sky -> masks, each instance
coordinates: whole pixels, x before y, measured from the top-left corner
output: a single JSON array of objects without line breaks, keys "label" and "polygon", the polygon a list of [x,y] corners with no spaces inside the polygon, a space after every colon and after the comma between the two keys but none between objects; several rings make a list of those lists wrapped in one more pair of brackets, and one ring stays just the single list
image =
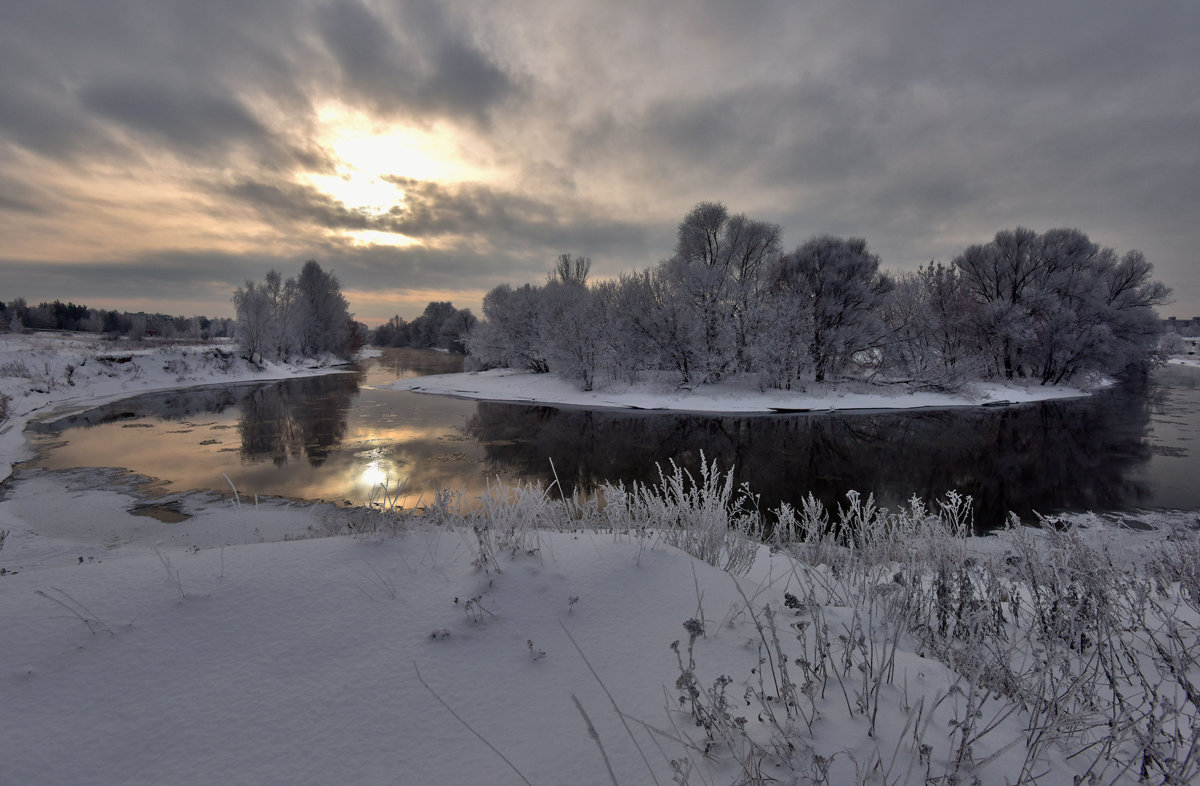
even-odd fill
[{"label": "sky", "polygon": [[1175,297],[1162,314],[1200,317],[1200,2],[1018,1],[999,3],[831,0],[712,2],[455,1],[173,0],[0,0],[0,299],[71,300],[96,307],[226,316],[233,288],[274,268],[293,276],[310,257],[337,276],[357,318],[374,325],[396,313],[411,319],[432,299],[478,310],[482,295],[498,284],[542,281],[559,253],[588,256],[596,279],[647,267],[672,253],[677,223],[699,201],[721,201],[732,211],[780,224],[788,250],[816,234],[864,237],[889,271],[910,270],[1016,226],[1079,228],[1103,246],[1143,250]]}]

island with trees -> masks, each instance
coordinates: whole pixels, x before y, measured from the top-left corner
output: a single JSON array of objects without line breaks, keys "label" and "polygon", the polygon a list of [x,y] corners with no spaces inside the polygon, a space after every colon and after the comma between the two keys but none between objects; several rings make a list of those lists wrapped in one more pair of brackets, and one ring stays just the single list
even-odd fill
[{"label": "island with trees", "polygon": [[498,285],[483,299],[483,317],[464,339],[474,369],[507,368],[555,375],[586,391],[663,377],[679,390],[694,390],[737,378],[763,390],[791,391],[850,381],[910,390],[952,392],[978,381],[1014,382],[1027,385],[1088,387],[1101,379],[1145,369],[1153,362],[1162,327],[1154,308],[1168,301],[1169,289],[1152,278],[1152,266],[1139,251],[1119,252],[1096,243],[1078,229],[1052,229],[1041,233],[1025,228],[1000,231],[988,242],[970,246],[947,263],[933,261],[914,272],[889,274],[863,239],[818,235],[785,252],[780,226],[729,212],[721,203],[702,202],[679,223],[674,253],[654,266],[591,283],[589,259],[562,254],[544,284]]}]

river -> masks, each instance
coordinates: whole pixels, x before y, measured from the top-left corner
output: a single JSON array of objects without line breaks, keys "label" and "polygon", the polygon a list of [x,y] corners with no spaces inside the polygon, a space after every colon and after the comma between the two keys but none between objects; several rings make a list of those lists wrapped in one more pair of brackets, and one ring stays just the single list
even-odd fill
[{"label": "river", "polygon": [[812,493],[831,506],[852,489],[874,493],[878,502],[892,508],[914,494],[929,500],[952,488],[975,498],[977,523],[984,529],[1001,524],[1008,512],[1117,511],[1147,508],[1200,508],[1200,465],[1193,451],[1200,431],[1200,369],[1169,366],[1139,384],[1125,384],[1084,399],[992,408],[859,413],[855,412],[713,416],[678,413],[596,410],[471,401],[383,389],[398,378],[460,370],[463,358],[430,351],[388,350],[348,373],[263,384],[217,387],[143,395],[30,429],[39,455],[30,465],[52,470],[82,467],[116,467],[163,480],[167,488],[228,490],[232,482],[241,493],[360,504],[370,502],[382,484],[404,484],[403,503],[412,508],[441,488],[460,492],[470,501],[497,480],[531,479],[586,491],[601,481],[653,481],[657,464],[673,460],[694,471],[703,457],[735,472],[765,510]]}]

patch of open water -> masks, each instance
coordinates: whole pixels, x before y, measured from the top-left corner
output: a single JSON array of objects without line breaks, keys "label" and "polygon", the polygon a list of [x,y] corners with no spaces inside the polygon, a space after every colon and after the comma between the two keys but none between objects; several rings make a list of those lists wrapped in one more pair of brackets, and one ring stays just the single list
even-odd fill
[{"label": "patch of open water", "polygon": [[567,488],[589,489],[601,481],[654,481],[657,464],[672,460],[694,471],[703,457],[735,472],[736,482],[747,482],[765,510],[811,493],[832,507],[851,489],[874,493],[881,504],[893,507],[914,494],[930,500],[953,488],[976,499],[977,522],[985,528],[1000,524],[1010,510],[1027,517],[1036,512],[1153,508],[1200,509],[1200,474],[1195,441],[1200,432],[1200,369],[1162,368],[1141,384],[1127,384],[1084,399],[1004,407],[910,412],[711,416],[657,412],[603,411],[462,400],[375,388],[404,377],[461,370],[462,358],[435,352],[390,350],[351,373],[271,383],[146,394],[50,424],[32,426],[39,456],[31,465],[43,468],[120,467],[165,481],[169,488],[229,490],[230,481],[243,493],[366,504],[382,482],[406,480],[404,503],[411,507],[438,489],[462,490],[468,499],[485,492],[494,479],[559,480]]}]

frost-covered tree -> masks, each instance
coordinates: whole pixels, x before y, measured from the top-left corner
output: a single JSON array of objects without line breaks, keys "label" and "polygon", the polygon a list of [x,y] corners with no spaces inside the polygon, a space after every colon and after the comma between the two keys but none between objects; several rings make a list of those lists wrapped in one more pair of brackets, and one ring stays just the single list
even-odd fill
[{"label": "frost-covered tree", "polygon": [[233,299],[237,314],[236,331],[248,357],[257,356],[277,361],[284,360],[295,354],[306,357],[314,357],[326,354],[347,358],[353,354],[352,318],[336,277],[323,271],[315,260],[309,260],[303,267],[298,279],[289,278],[285,282],[277,271],[271,270],[261,285],[250,281],[235,291]]},{"label": "frost-covered tree", "polygon": [[970,295],[978,303],[976,333],[996,375],[1008,378],[1033,378],[1045,384],[1056,384],[1086,373],[1115,373],[1144,359],[1157,340],[1160,325],[1153,308],[1167,301],[1169,289],[1149,277],[1153,269],[1141,253],[1133,250],[1120,259],[1114,250],[1094,244],[1084,233],[1074,229],[1052,229],[1041,235],[1027,228],[999,232],[991,243],[968,247],[954,262]]},{"label": "frost-covered tree", "polygon": [[376,328],[373,334],[373,342],[376,346],[389,347],[407,346],[409,342],[409,324],[397,314],[385,323]]},{"label": "frost-covered tree", "polygon": [[233,300],[237,317],[236,335],[246,356],[252,360],[265,358],[274,329],[269,295],[264,287],[248,280],[234,291]]},{"label": "frost-covered tree", "polygon": [[749,351],[753,368],[757,374],[760,388],[776,388],[790,390],[797,381],[812,371],[810,347],[812,331],[812,310],[806,302],[789,289],[783,281],[779,281],[777,288],[764,301],[762,311],[763,328],[754,335]]},{"label": "frost-covered tree", "polygon": [[996,373],[1010,379],[1021,374],[1020,359],[1023,349],[1033,343],[1031,313],[1039,297],[1038,286],[1044,262],[1037,250],[1037,233],[1030,229],[1018,228],[1016,230],[999,232],[991,243],[970,246],[952,262],[962,272],[962,280],[968,291],[981,306],[978,315],[977,330],[980,336],[990,337],[988,344]]},{"label": "frost-covered tree", "polygon": [[733,279],[731,310],[735,347],[735,362],[738,372],[752,371],[754,353],[751,346],[755,338],[767,330],[770,324],[766,307],[766,296],[768,289],[768,270],[780,257],[782,232],[780,225],[750,219],[744,214],[737,214],[728,220],[725,227],[726,245],[729,250],[730,260],[728,268]]},{"label": "frost-covered tree", "polygon": [[653,269],[621,276],[615,296],[613,316],[630,343],[639,344],[649,350],[646,366],[675,372],[680,387],[696,387],[708,377],[711,359],[702,340],[697,339],[695,314],[689,302],[679,296],[676,278],[663,263]]},{"label": "frost-covered tree", "polygon": [[537,373],[544,373],[550,370],[542,340],[543,334],[542,322],[544,311],[540,288],[527,284],[515,289],[507,284],[501,284],[486,294],[482,303],[484,319],[468,335],[466,345],[471,355],[484,366],[518,367]]},{"label": "frost-covered tree", "polygon": [[290,276],[285,282],[278,271],[271,269],[266,275],[263,286],[269,302],[272,322],[269,338],[269,342],[273,356],[276,360],[287,360],[292,353],[298,340],[297,313],[297,303],[299,295],[296,280]]},{"label": "frost-covered tree", "polygon": [[893,289],[884,300],[882,316],[888,330],[888,339],[881,348],[884,369],[892,380],[918,387],[947,390],[958,389],[965,381],[981,376],[982,367],[979,343],[974,334],[977,306],[963,288],[957,268],[940,263],[931,262],[916,272],[898,276]]},{"label": "frost-covered tree", "polygon": [[663,266],[663,272],[677,296],[687,306],[696,359],[700,363],[705,382],[714,382],[731,371],[749,371],[751,366],[749,343],[762,325],[766,267],[779,256],[781,229],[776,225],[750,219],[744,214],[730,215],[723,203],[701,202],[688,213],[678,227],[675,254]]},{"label": "frost-covered tree", "polygon": [[701,382],[717,382],[733,364],[735,350],[734,332],[729,317],[732,279],[728,268],[729,256],[724,229],[728,221],[728,211],[722,203],[701,202],[688,213],[677,228],[677,241],[674,255],[660,266],[661,274],[669,289],[667,296],[686,308],[684,312],[691,358],[688,365],[702,373]]},{"label": "frost-covered tree", "polygon": [[776,267],[774,297],[795,298],[809,313],[808,354],[815,380],[819,382],[842,374],[857,356],[877,350],[883,344],[887,331],[881,317],[880,309],[884,297],[892,287],[891,279],[879,271],[879,258],[870,253],[863,238],[815,237],[782,258]]},{"label": "frost-covered tree", "polygon": [[539,293],[544,307],[541,321],[542,339],[548,365],[560,377],[576,382],[584,390],[592,390],[602,363],[604,348],[603,328],[606,322],[600,301],[579,278],[568,278],[564,281],[555,279],[546,284]]},{"label": "frost-covered tree", "polygon": [[563,284],[574,283],[586,286],[591,264],[590,258],[579,256],[573,256],[567,252],[558,257],[553,268],[548,276],[548,281],[556,281]]},{"label": "frost-covered tree", "polygon": [[350,323],[352,316],[348,309],[348,304],[340,289],[340,284],[335,276],[325,272],[315,260],[307,260],[303,266],[296,282],[296,293],[297,349],[303,356],[312,357],[328,353],[347,359],[352,353],[350,349]]},{"label": "frost-covered tree", "polygon": [[478,320],[469,309],[456,309],[444,318],[439,326],[435,344],[438,348],[465,355],[466,350],[465,339]]},{"label": "frost-covered tree", "polygon": [[615,280],[598,282],[590,287],[596,302],[592,316],[596,320],[601,346],[599,374],[628,383],[637,382],[645,371],[659,367],[659,354],[654,342],[644,330],[639,329],[637,321],[645,316],[639,309],[647,302],[640,285],[640,277],[624,275]]}]

